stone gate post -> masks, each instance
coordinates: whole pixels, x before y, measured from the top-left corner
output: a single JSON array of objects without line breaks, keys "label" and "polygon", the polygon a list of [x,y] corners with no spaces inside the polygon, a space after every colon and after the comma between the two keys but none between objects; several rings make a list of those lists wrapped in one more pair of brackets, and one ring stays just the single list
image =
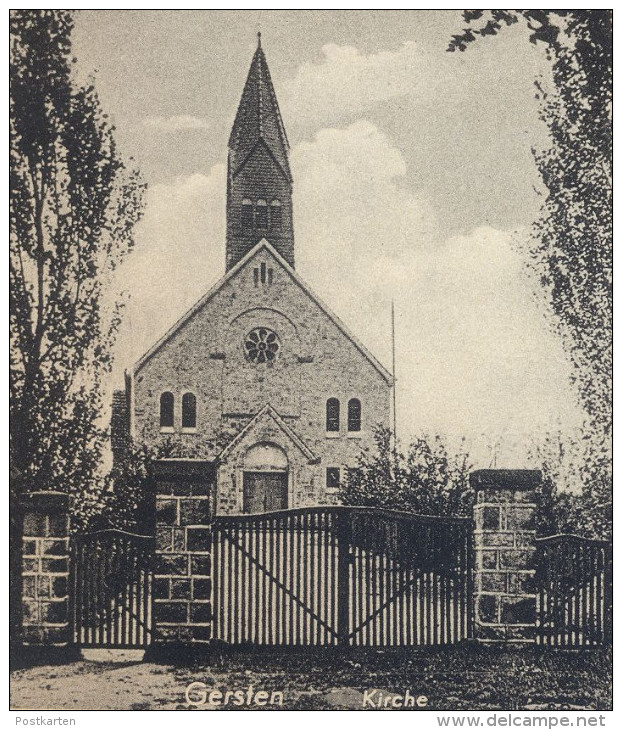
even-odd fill
[{"label": "stone gate post", "polygon": [[215,471],[211,462],[189,459],[162,459],[154,463],[156,503],[156,549],[153,593],[154,643],[158,646],[177,644],[206,644],[212,637],[211,564],[211,527],[213,494]]},{"label": "stone gate post", "polygon": [[71,632],[69,610],[69,500],[66,494],[50,491],[30,493],[22,499],[23,526],[22,533],[22,636],[25,645],[65,646],[71,641]]},{"label": "stone gate post", "polygon": [[474,538],[475,557],[474,582],[474,635],[477,640],[486,642],[505,641],[533,641],[535,637],[536,605],[534,557],[536,533],[533,520],[536,507],[535,491],[541,480],[541,472],[534,470],[499,470],[477,470],[470,475],[470,483],[476,494],[474,510],[475,533]]}]

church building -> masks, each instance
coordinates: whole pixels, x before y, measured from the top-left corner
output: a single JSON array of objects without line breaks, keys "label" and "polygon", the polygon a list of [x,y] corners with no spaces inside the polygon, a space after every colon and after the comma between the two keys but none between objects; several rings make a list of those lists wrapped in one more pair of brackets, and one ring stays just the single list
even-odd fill
[{"label": "church building", "polygon": [[390,423],[392,376],[313,291],[296,272],[289,145],[260,40],[252,62],[229,140],[226,200],[226,273],[126,374],[126,390],[122,398],[132,441],[164,456],[183,456],[212,462],[216,473],[215,509],[218,514],[256,513],[335,502],[338,486],[346,468],[355,466],[360,449],[373,444],[373,426]]}]

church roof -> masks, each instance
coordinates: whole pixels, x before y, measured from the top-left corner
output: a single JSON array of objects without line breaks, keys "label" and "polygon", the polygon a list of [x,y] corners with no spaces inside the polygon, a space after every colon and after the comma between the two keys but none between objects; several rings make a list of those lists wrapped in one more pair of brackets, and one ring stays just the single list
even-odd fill
[{"label": "church roof", "polygon": [[346,326],[310,288],[296,272],[266,239],[262,239],[233,267],[188,311],[154,344],[150,350],[141,357],[134,367],[135,375],[149,359],[179,330],[216,295],[219,290],[262,249],[267,249],[292,279],[325,314],[333,323],[372,365],[388,384],[392,384],[393,378],[389,372],[354,335]]},{"label": "church roof", "polygon": [[288,160],[289,145],[265,56],[260,41],[253,58],[232,129],[229,141],[230,161],[233,174],[237,173],[258,143],[262,140],[287,178],[291,180],[291,173]]}]

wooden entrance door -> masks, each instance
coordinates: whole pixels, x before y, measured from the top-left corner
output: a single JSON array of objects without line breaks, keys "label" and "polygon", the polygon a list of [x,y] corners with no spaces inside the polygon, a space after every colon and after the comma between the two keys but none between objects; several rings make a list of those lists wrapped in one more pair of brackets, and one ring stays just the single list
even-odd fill
[{"label": "wooden entrance door", "polygon": [[287,509],[287,488],[288,476],[287,472],[250,472],[244,472],[243,495],[243,511],[247,514],[268,512]]}]

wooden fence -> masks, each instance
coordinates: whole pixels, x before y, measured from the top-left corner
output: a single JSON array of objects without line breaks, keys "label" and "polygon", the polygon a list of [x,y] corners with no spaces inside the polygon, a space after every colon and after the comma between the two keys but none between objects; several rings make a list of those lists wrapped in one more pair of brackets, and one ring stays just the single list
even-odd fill
[{"label": "wooden fence", "polygon": [[612,608],[612,556],[610,543],[569,535],[557,535],[537,540],[537,562],[536,579],[538,586],[538,610],[537,641],[543,645],[567,648],[596,646],[610,643],[612,636],[611,612]]},{"label": "wooden fence", "polygon": [[468,519],[417,516],[371,508],[341,507],[321,507],[289,510],[265,514],[216,517],[213,526],[213,593],[215,637],[230,644],[291,645],[413,646],[457,643],[471,635],[471,548],[472,522]]},{"label": "wooden fence", "polygon": [[75,644],[84,647],[128,648],[142,648],[150,643],[152,634],[152,610],[151,593],[154,538],[115,530],[106,530],[72,538],[72,565],[70,599]]}]

